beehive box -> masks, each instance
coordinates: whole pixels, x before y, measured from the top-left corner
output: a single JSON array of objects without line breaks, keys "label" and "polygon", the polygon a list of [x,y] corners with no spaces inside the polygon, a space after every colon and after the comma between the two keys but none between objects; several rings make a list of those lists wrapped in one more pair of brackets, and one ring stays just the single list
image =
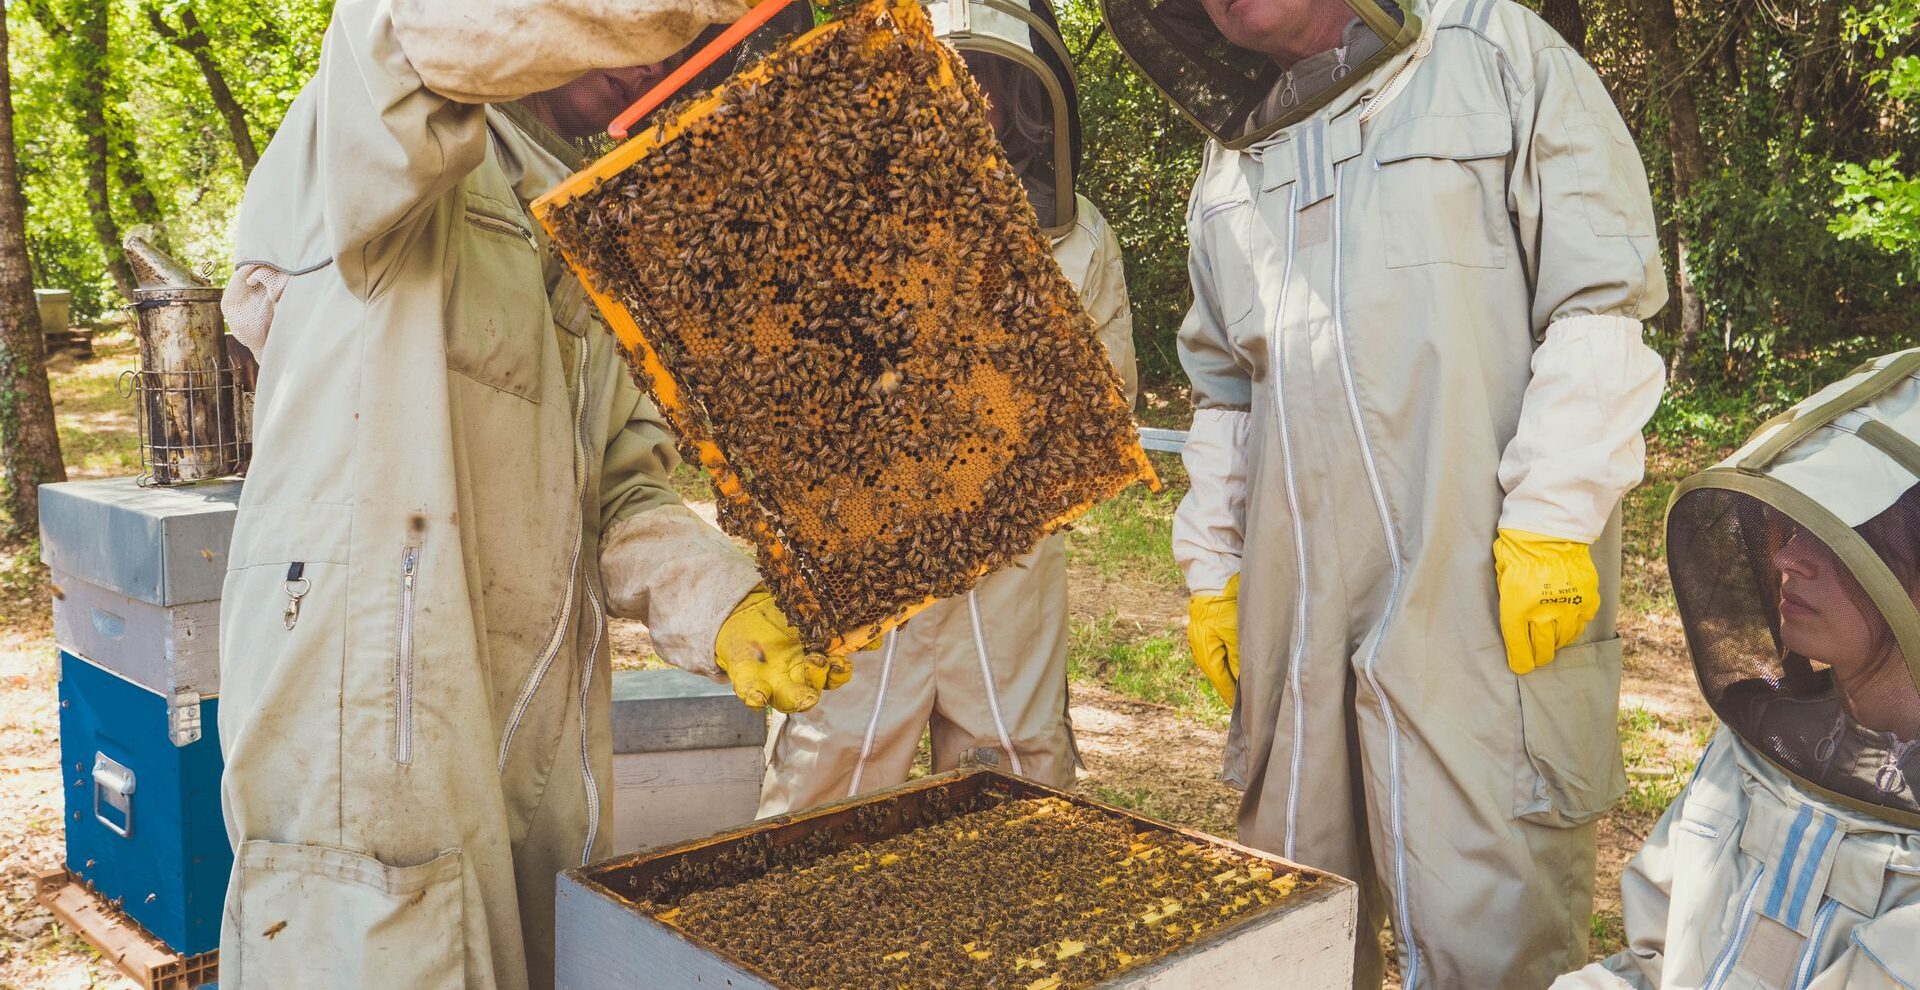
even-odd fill
[{"label": "beehive box", "polygon": [[698,837],[751,821],[756,815],[765,763],[764,746],[767,730],[764,712],[741,705],[729,686],[680,670],[622,670],[612,674],[613,800],[613,852],[624,853]]},{"label": "beehive box", "polygon": [[1351,881],[983,768],[933,777],[823,808],[566,872],[558,889],[557,985],[561,990],[733,988],[737,990],[858,990],[880,986],[957,990],[1155,990],[1270,988],[1280,973],[1293,990],[1335,990],[1351,984],[1358,895]]}]

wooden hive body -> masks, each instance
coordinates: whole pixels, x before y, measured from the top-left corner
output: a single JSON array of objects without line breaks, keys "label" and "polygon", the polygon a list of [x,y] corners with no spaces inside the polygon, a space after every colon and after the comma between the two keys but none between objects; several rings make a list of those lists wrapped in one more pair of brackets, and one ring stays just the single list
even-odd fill
[{"label": "wooden hive body", "polygon": [[1249,990],[1274,987],[1277,974],[1294,990],[1337,990],[1351,985],[1358,889],[1349,881],[1199,833],[1181,829],[989,770],[979,769],[932,777],[805,813],[768,820],[706,838],[616,859],[563,873],[558,889],[557,986],[562,990],[645,987],[660,990],[726,987],[753,990],[807,990],[783,983],[649,915],[637,901],[663,877],[703,873],[751,851],[749,858],[778,857],[781,850],[806,850],[809,855],[823,855],[884,839],[942,819],[988,790],[1014,797],[1055,797],[1126,820],[1136,830],[1171,833],[1252,858],[1314,881],[1299,893],[1206,934],[1177,951],[1127,970],[1095,986],[1099,990]]}]

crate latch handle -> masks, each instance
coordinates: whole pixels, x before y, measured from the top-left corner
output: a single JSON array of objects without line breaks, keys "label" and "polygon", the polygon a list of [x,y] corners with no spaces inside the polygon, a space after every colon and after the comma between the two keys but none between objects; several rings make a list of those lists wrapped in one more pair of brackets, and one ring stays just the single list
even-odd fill
[{"label": "crate latch handle", "polygon": [[[110,830],[122,837],[129,837],[133,826],[133,797],[136,781],[132,770],[102,753],[96,753],[92,774],[94,783],[94,813],[97,820]],[[120,812],[120,821],[116,822],[102,812],[103,800],[107,807]]]}]

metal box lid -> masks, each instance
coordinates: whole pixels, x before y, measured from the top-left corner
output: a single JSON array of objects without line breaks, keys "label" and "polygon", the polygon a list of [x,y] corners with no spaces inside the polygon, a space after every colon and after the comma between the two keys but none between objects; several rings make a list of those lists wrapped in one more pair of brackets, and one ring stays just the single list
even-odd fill
[{"label": "metal box lid", "polygon": [[767,728],[764,712],[744,706],[728,685],[677,669],[615,671],[612,676],[612,724],[613,750],[615,754],[760,746],[765,740]]},{"label": "metal box lid", "polygon": [[237,480],[177,488],[141,488],[133,477],[42,485],[40,491],[42,559],[51,567],[139,601],[168,606],[219,599],[227,567],[230,539],[242,485]]}]

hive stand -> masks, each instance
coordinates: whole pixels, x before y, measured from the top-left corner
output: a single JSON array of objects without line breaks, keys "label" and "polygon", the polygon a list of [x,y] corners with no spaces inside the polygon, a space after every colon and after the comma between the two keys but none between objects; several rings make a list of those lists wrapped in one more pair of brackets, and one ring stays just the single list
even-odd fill
[{"label": "hive stand", "polygon": [[181,956],[142,929],[99,894],[61,868],[36,875],[36,901],[49,909],[60,923],[83,938],[120,971],[145,990],[190,990],[216,983],[218,976],[218,949],[193,956]]}]

